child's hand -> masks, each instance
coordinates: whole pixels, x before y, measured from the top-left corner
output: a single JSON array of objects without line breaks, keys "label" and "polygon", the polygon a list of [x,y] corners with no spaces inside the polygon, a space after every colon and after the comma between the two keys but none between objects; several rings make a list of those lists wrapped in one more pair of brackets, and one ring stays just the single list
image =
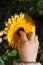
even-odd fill
[{"label": "child's hand", "polygon": [[39,45],[38,36],[33,33],[30,34],[31,38],[30,36],[30,40],[29,38],[28,40],[29,36],[28,37],[28,38],[27,37],[25,33],[23,32],[20,33],[21,37],[18,42],[18,51],[22,62],[23,61],[32,62],[36,62],[37,52],[38,54],[38,49]]},{"label": "child's hand", "polygon": [[0,32],[0,44],[2,42],[2,38],[1,37],[3,34],[3,32]]}]

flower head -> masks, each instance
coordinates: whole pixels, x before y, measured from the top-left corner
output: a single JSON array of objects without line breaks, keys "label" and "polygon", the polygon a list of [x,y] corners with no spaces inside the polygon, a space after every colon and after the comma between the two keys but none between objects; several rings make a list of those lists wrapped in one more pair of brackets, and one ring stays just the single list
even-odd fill
[{"label": "flower head", "polygon": [[20,15],[15,14],[14,16],[10,16],[12,17],[8,19],[8,22],[5,22],[5,26],[6,26],[3,32],[4,32],[5,36],[6,35],[4,39],[8,40],[9,44],[8,42],[8,45],[14,47],[12,48],[16,48],[18,44],[17,42],[19,38],[19,31],[23,30],[26,34],[30,32],[35,32],[35,26],[34,22],[31,17],[21,12]]}]

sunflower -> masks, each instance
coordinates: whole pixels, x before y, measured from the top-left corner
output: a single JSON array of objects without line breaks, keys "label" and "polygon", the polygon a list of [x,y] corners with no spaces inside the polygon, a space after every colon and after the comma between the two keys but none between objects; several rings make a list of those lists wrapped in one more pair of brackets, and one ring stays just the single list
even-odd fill
[{"label": "sunflower", "polygon": [[6,36],[4,38],[6,41],[7,39],[9,43],[7,44],[10,46],[14,48],[17,48],[18,42],[17,44],[19,37],[19,31],[21,31],[21,30],[25,32],[26,34],[31,32],[35,32],[35,25],[33,19],[29,16],[21,12],[20,15],[16,14],[12,16],[10,16],[12,17],[8,19],[8,22],[5,22],[5,26],[6,26],[3,31]]}]

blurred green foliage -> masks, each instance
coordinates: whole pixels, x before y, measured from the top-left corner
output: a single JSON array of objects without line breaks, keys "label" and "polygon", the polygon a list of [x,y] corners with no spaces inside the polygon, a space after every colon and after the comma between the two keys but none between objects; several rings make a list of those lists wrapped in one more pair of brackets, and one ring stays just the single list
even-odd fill
[{"label": "blurred green foliage", "polygon": [[[8,18],[12,16],[11,15],[15,14],[16,13],[20,14],[18,13],[23,12],[29,14],[31,16],[33,16],[31,17],[35,20],[36,28],[36,34],[38,34],[40,43],[39,48],[38,56],[37,57],[37,61],[41,62],[42,64],[43,65],[43,0],[11,0],[13,1],[9,0],[1,0],[0,3],[0,30],[3,30],[5,26],[4,24],[5,20],[6,22]],[[17,49],[14,49],[10,47],[8,47],[7,41],[6,41],[2,40],[4,41],[0,44],[0,65],[10,65],[8,64],[12,65],[14,63],[12,62],[16,60],[19,59],[19,57]],[[4,34],[2,37],[3,39]]]},{"label": "blurred green foliage", "polygon": [[39,0],[38,3],[38,8],[37,9],[40,15],[42,15],[43,13],[43,0]]}]

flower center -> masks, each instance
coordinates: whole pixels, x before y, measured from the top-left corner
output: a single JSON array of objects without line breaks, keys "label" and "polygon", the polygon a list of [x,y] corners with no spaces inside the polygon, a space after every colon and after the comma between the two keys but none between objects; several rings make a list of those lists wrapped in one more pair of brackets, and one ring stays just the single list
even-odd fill
[{"label": "flower center", "polygon": [[19,36],[21,34],[18,32],[23,31],[25,32],[23,28],[21,26],[20,29],[19,27],[17,31],[16,31]]}]

